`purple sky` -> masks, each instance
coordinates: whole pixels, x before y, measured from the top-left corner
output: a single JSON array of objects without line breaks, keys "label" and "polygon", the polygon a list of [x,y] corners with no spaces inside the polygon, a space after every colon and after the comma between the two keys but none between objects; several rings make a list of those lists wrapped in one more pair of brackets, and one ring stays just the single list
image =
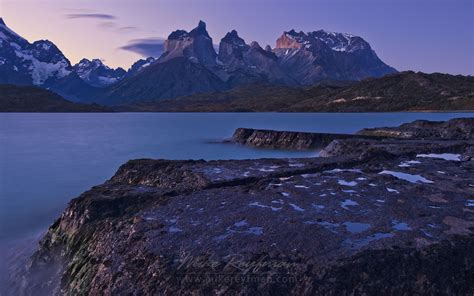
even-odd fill
[{"label": "purple sky", "polygon": [[[216,44],[229,30],[236,29],[248,44],[255,39],[263,46],[269,44],[273,47],[277,38],[283,31],[293,29],[307,31],[322,29],[359,35],[369,42],[382,60],[400,70],[410,70],[474,75],[474,0],[277,0],[77,0],[0,0],[0,13],[9,27],[29,40],[48,39],[56,43],[69,59],[74,63],[83,57],[103,59],[109,65],[127,68],[150,49],[154,50],[169,33],[176,29],[191,30],[201,18],[207,23],[209,32]],[[148,47],[132,46],[148,42]]]}]

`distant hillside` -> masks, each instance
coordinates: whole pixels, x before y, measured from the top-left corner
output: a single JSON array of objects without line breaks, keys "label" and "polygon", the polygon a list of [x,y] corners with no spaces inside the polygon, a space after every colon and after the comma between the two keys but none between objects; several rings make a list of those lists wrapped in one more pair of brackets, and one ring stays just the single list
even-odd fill
[{"label": "distant hillside", "polygon": [[74,103],[66,100],[57,94],[41,88],[32,86],[19,86],[5,84],[7,85],[0,85],[0,112],[110,112],[110,109],[94,104],[86,104]]},{"label": "distant hillside", "polygon": [[249,85],[235,88],[229,91],[206,94],[202,94],[157,102],[137,104],[123,109],[131,111],[184,112],[270,112],[274,111],[281,112],[382,112],[405,111],[437,111],[474,110],[474,76],[457,76],[436,73],[432,74],[409,72],[402,72],[378,78],[374,78],[352,83],[321,83],[309,88],[299,88],[280,86],[258,85]]}]

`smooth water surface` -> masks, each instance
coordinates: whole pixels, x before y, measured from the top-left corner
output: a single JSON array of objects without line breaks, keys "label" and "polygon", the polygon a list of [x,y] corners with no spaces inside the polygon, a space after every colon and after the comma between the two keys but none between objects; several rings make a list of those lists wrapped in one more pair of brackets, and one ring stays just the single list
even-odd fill
[{"label": "smooth water surface", "polygon": [[247,127],[286,130],[342,133],[352,133],[362,128],[380,126],[394,126],[417,119],[445,120],[455,117],[473,117],[474,113],[404,113],[346,114],[244,113],[211,114],[205,113],[155,113],[59,114],[49,113],[37,114],[20,113],[16,114],[0,114],[0,245],[8,239],[23,237],[42,231],[58,217],[68,201],[94,185],[101,183],[112,176],[119,166],[130,159],[144,158],[191,159],[236,159],[270,157],[306,157],[317,156],[316,152],[295,152],[252,149],[228,144],[217,144],[211,142],[230,137],[236,127]]}]

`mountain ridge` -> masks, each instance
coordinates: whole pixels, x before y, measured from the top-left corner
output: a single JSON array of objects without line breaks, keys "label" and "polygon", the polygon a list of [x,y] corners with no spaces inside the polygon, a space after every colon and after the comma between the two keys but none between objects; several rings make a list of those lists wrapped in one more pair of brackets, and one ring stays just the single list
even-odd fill
[{"label": "mountain ridge", "polygon": [[[163,54],[155,60],[139,60],[126,71],[121,68],[113,69],[104,65],[100,59],[84,59],[73,65],[51,41],[37,41],[31,44],[7,27],[2,18],[0,28],[0,42],[5,45],[0,48],[0,83],[31,84],[51,89],[71,100],[116,105],[133,102],[166,99],[205,92],[220,91],[243,85],[259,83],[294,86],[305,86],[326,80],[359,80],[373,76],[377,77],[397,71],[380,60],[367,42],[360,37],[348,34],[327,32],[322,30],[305,33],[291,30],[280,36],[274,49],[268,46],[264,49],[255,40],[247,44],[234,29],[221,39],[218,52],[215,51],[212,39],[207,30],[205,22],[200,21],[196,27],[189,31],[179,29],[172,32],[165,41]],[[194,66],[188,63],[172,61],[177,58],[187,58]],[[183,69],[195,69],[195,72],[184,73]],[[174,77],[174,81],[168,81],[167,76]],[[148,69],[153,69],[160,73],[153,73]],[[147,92],[140,88],[146,85]],[[182,78],[177,73],[185,74]],[[158,77],[164,81],[156,81]],[[171,63],[171,67],[165,63]],[[4,49],[10,47],[9,51]]]},{"label": "mountain ridge", "polygon": [[128,72],[121,68],[114,69],[107,66],[99,59],[94,59],[90,60],[85,58],[73,65],[55,44],[49,40],[38,40],[31,43],[9,28],[6,24],[3,18],[0,18],[0,83],[10,83],[20,85],[33,85],[42,87],[47,89],[51,89],[60,94],[74,100],[89,101],[98,94],[100,89],[117,82],[128,76],[133,76],[137,69],[130,69]]}]

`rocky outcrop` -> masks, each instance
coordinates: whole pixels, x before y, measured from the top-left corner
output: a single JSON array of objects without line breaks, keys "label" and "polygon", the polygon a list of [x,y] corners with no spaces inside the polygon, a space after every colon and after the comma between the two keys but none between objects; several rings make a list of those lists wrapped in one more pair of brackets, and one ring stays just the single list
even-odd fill
[{"label": "rocky outcrop", "polygon": [[227,33],[221,40],[219,46],[219,52],[218,57],[221,62],[232,68],[237,67],[235,68],[244,66],[243,55],[249,48],[244,39],[240,38],[236,30],[231,30],[233,31]]},{"label": "rocky outcrop", "polygon": [[408,295],[447,294],[467,295],[474,293],[471,276],[474,271],[474,220],[472,209],[474,162],[416,156],[418,146],[399,155],[370,151],[358,157],[342,156],[331,158],[285,159],[267,159],[232,161],[175,161],[142,159],[128,162],[107,182],[91,189],[72,201],[59,219],[51,226],[20,280],[15,294],[29,295],[90,294],[112,295],[119,294],[183,294],[234,295],[251,294],[274,295],[337,295],[360,294]]},{"label": "rocky outcrop", "polygon": [[358,132],[357,135],[368,136],[379,136],[404,139],[428,139],[433,140],[433,139],[464,140],[474,140],[474,118],[457,118],[447,121],[441,121],[437,122],[435,121],[419,120],[409,123],[403,124],[398,127],[380,128],[364,129]]},{"label": "rocky outcrop", "polygon": [[178,57],[187,57],[192,61],[207,66],[212,66],[216,65],[216,59],[217,55],[213,47],[212,39],[209,35],[206,29],[206,24],[202,21],[200,21],[197,27],[189,32],[182,30],[175,31],[170,34],[164,44],[164,52],[157,61],[160,63],[165,62]]},{"label": "rocky outcrop", "polygon": [[423,120],[419,120],[409,123],[403,124],[398,127],[364,129],[356,133],[356,137],[380,137],[381,141],[366,139],[337,139],[332,142],[320,152],[320,156],[325,157],[329,157],[343,155],[360,155],[369,151],[376,151],[399,155],[404,154],[415,150],[419,153],[439,153],[443,152],[456,153],[460,153],[460,159],[467,160],[472,159],[472,149],[471,147],[474,143],[474,118],[457,118],[440,122]]},{"label": "rocky outcrop", "polygon": [[[440,122],[420,120],[400,125],[399,127],[364,129],[353,135],[349,134],[338,134],[280,131],[243,128],[236,129],[231,139],[226,141],[249,146],[263,148],[295,150],[321,150],[320,155],[324,157],[343,155],[359,155],[369,150],[380,150],[399,155],[415,149],[421,152],[455,151],[460,153],[474,141],[474,118],[457,118],[448,121]],[[466,151],[466,158],[471,153]]]},{"label": "rocky outcrop", "polygon": [[474,144],[474,141],[434,141],[412,140],[392,140],[388,139],[380,140],[361,139],[356,137],[352,139],[338,139],[331,142],[319,152],[319,156],[324,157],[332,157],[344,155],[348,155],[357,156],[365,154],[369,152],[387,153],[395,155],[399,155],[408,153],[411,151],[416,151],[419,153],[449,153],[466,154],[466,159],[469,158],[467,148]]},{"label": "rocky outcrop", "polygon": [[225,79],[228,83],[229,87],[252,83],[263,83],[261,82],[280,84],[293,85],[298,83],[290,78],[279,66],[277,56],[270,50],[265,50],[255,41],[248,46],[243,39],[239,37],[237,32],[234,30],[226,34],[227,35],[220,41],[218,59],[223,65],[225,69]]},{"label": "rocky outcrop", "polygon": [[245,128],[237,128],[229,141],[231,142],[249,146],[263,148],[281,149],[292,150],[304,150],[319,149],[324,147],[334,140],[337,139],[353,138],[353,135],[341,134],[320,133],[298,132],[285,131],[265,130]]}]

